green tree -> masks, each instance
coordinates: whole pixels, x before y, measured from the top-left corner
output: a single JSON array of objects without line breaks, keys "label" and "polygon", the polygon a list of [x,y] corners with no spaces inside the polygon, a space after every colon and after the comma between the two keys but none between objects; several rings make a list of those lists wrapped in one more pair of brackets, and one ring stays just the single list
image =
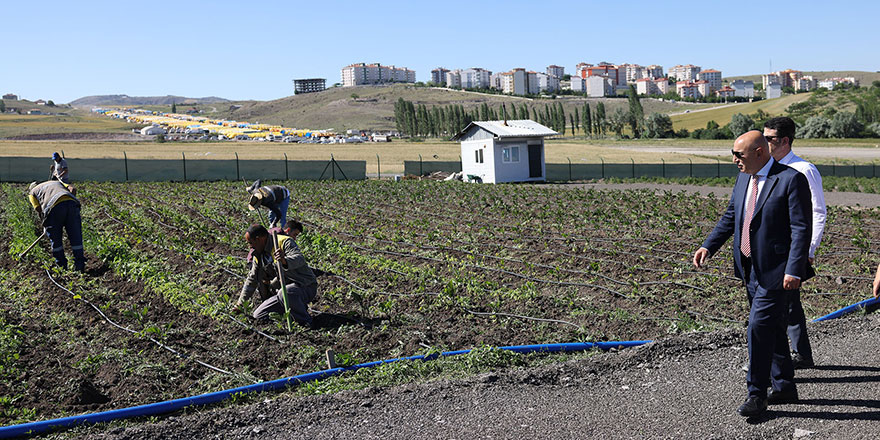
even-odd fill
[{"label": "green tree", "polygon": [[4,101],[2,100],[0,100],[0,113],[5,113],[6,109],[6,106]]},{"label": "green tree", "polygon": [[631,115],[628,111],[623,110],[623,108],[617,108],[615,112],[608,119],[608,124],[617,137],[621,137],[624,135],[622,133],[624,128],[629,122]]},{"label": "green tree", "polygon": [[839,112],[831,119],[830,129],[828,133],[829,137],[838,138],[851,138],[858,137],[864,127],[862,123],[858,121],[854,113],[847,112]]},{"label": "green tree", "polygon": [[737,137],[741,135],[746,132],[755,128],[754,121],[748,116],[741,113],[736,113],[732,116],[731,121],[729,126],[733,136]]},{"label": "green tree", "polygon": [[654,138],[671,138],[675,136],[673,129],[673,124],[671,118],[665,114],[654,112],[647,117],[645,123],[645,137]]},{"label": "green tree", "polygon": [[813,116],[807,119],[803,125],[796,130],[796,137],[801,138],[827,138],[831,127],[831,121],[825,117],[816,115],[818,116]]},{"label": "green tree", "polygon": [[589,104],[585,102],[583,113],[583,129],[585,136],[588,135],[592,136],[593,132],[593,125],[591,112]]},{"label": "green tree", "polygon": [[500,116],[501,114],[501,119],[506,121],[506,120],[510,119],[508,117],[506,106],[503,102],[501,105]]},{"label": "green tree", "polygon": [[629,112],[630,116],[628,120],[634,138],[641,137],[641,132],[644,125],[644,111],[634,85],[632,83],[629,88],[628,94]]},{"label": "green tree", "polygon": [[595,120],[596,128],[595,133],[604,135],[606,131],[606,113],[604,103],[600,102],[597,104],[596,115],[596,122]]},{"label": "green tree", "polygon": [[577,134],[576,133],[577,126],[574,119],[574,114],[569,114],[571,130],[571,134],[573,135]]},{"label": "green tree", "polygon": [[520,108],[520,112],[518,118],[518,119],[525,120],[529,118],[529,112],[527,107],[525,103],[524,102]]},{"label": "green tree", "polygon": [[175,113],[177,112],[176,103],[172,102],[171,111],[171,113]]},{"label": "green tree", "polygon": [[572,133],[574,134],[576,130],[580,125],[580,118],[579,111],[577,107],[575,107],[574,112],[575,110],[574,116],[574,120],[572,124]]},{"label": "green tree", "polygon": [[48,100],[47,104],[45,104],[49,107],[55,107],[56,105],[53,100]]}]

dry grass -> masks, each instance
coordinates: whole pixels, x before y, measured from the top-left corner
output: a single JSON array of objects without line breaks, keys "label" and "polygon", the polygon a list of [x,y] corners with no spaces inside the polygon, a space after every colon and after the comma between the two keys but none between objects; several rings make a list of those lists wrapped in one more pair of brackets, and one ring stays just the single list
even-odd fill
[{"label": "dry grass", "polygon": [[737,103],[707,110],[692,111],[688,113],[671,116],[675,130],[686,129],[690,131],[701,128],[705,128],[708,121],[714,121],[721,126],[728,124],[734,114],[739,113],[749,115],[761,110],[773,116],[783,115],[789,105],[806,100],[813,94],[809,93],[800,93],[802,94],[788,95],[774,99],[757,101],[750,103]]},{"label": "dry grass", "polygon": [[0,138],[36,134],[59,133],[124,132],[129,132],[133,125],[116,119],[94,116],[80,110],[56,108],[39,108],[44,111],[60,112],[69,113],[69,116],[49,115],[30,115],[4,114],[0,115]]}]

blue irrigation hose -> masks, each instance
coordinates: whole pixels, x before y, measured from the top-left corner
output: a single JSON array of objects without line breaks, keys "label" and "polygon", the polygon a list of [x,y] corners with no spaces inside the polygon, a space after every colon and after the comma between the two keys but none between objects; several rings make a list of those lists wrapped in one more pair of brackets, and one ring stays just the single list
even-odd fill
[{"label": "blue irrigation hose", "polygon": [[[9,426],[0,427],[0,439],[29,435],[41,434],[52,430],[128,418],[152,416],[173,412],[189,407],[209,405],[220,402],[234,396],[281,389],[286,387],[324,379],[346,372],[402,361],[413,361],[418,360],[427,361],[442,357],[466,354],[472,350],[459,350],[436,354],[415,356],[376,361],[304,374],[216,392],[150,404],[102,412]],[[584,351],[596,348],[607,350],[617,347],[630,347],[642,345],[653,341],[647,340],[639,341],[623,341],[588,343],[568,343],[510,346],[498,348],[519,353],[543,352],[547,353]],[[815,319],[811,322],[817,322],[837,318],[846,314],[861,310],[872,304],[880,304],[880,298],[870,298]]]},{"label": "blue irrigation hose", "polygon": [[[0,427],[0,438],[7,438],[45,433],[57,429],[104,422],[127,418],[153,416],[172,412],[190,407],[214,404],[235,396],[281,389],[286,387],[324,379],[346,372],[402,361],[431,360],[442,357],[466,354],[472,350],[459,350],[435,354],[414,356],[363,363],[352,366],[319,371],[206,394],[120,409],[43,421]],[[499,349],[522,353],[542,352],[546,353],[583,351],[596,348],[607,350],[618,347],[630,347],[642,345],[653,341],[647,340],[625,341],[586,343],[569,343],[530,345],[499,347]]]},{"label": "blue irrigation hose", "polygon": [[843,308],[824,316],[812,320],[812,322],[818,322],[831,319],[837,318],[844,315],[861,310],[867,307],[874,304],[880,304],[880,298],[871,298],[859,302],[849,306]]}]

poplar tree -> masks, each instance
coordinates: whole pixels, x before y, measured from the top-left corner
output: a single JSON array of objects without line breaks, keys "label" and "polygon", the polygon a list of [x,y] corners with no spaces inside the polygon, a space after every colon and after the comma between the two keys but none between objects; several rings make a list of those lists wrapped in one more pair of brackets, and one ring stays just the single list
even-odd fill
[{"label": "poplar tree", "polygon": [[588,103],[585,103],[584,106],[583,128],[585,136],[589,134],[592,138],[593,130],[593,124],[591,115],[591,111]]},{"label": "poplar tree", "polygon": [[597,104],[596,117],[596,122],[595,120],[596,128],[596,134],[600,134],[604,135],[606,130],[605,123],[606,116],[604,103],[600,102]]}]

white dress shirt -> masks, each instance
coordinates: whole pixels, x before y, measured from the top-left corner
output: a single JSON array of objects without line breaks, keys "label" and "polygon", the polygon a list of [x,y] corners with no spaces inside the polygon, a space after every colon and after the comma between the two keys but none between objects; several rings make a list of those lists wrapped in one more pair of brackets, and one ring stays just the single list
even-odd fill
[{"label": "white dress shirt", "polygon": [[809,252],[809,257],[814,258],[815,252],[821,241],[823,235],[826,218],[826,206],[823,191],[821,175],[813,164],[799,157],[791,151],[779,161],[782,164],[792,167],[806,177],[810,186],[812,209],[812,227],[811,242]]}]

